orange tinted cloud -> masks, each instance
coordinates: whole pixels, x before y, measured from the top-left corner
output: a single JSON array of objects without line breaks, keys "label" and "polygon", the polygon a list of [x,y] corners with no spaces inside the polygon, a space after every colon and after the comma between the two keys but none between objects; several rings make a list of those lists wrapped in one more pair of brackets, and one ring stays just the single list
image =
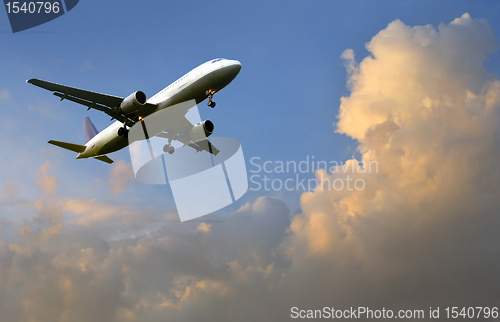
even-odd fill
[{"label": "orange tinted cloud", "polygon": [[108,183],[110,186],[112,193],[116,196],[123,192],[131,183],[131,179],[133,179],[134,175],[133,170],[131,164],[125,162],[121,160],[114,164],[111,170],[108,179]]},{"label": "orange tinted cloud", "polygon": [[55,165],[46,162],[38,167],[39,169],[36,175],[36,183],[40,188],[44,195],[51,195],[55,194],[58,180],[53,176],[49,175],[50,170],[54,169]]}]

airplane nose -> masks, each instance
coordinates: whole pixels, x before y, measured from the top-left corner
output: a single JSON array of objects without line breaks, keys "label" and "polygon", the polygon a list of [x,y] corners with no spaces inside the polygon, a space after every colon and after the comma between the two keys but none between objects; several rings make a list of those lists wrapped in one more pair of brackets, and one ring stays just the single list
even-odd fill
[{"label": "airplane nose", "polygon": [[241,68],[241,63],[239,61],[235,60],[231,60],[229,67],[232,73],[234,73],[234,78],[240,72]]},{"label": "airplane nose", "polygon": [[236,69],[237,67],[238,73],[241,69],[241,63],[239,61],[235,60],[234,59],[233,63],[235,67]]}]

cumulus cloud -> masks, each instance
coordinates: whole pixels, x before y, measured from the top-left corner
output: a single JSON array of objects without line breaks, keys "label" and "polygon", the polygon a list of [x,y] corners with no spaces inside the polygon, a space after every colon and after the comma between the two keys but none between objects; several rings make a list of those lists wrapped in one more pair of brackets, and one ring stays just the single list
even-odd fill
[{"label": "cumulus cloud", "polygon": [[[293,263],[285,289],[300,287],[304,292],[316,295],[306,298],[299,295],[292,297],[307,306],[335,304],[339,306],[371,305],[375,307],[422,308],[433,306],[482,304],[495,305],[499,299],[495,289],[500,262],[494,255],[499,239],[497,232],[500,227],[496,217],[500,210],[499,170],[500,82],[482,66],[488,54],[498,46],[487,21],[472,19],[467,13],[448,24],[440,24],[437,29],[429,25],[411,27],[398,20],[391,23],[366,45],[371,55],[357,64],[351,50],[343,54],[349,76],[350,96],[342,97],[337,125],[339,132],[358,140],[364,166],[376,161],[379,171],[332,174],[317,172],[317,178],[363,180],[367,187],[363,190],[339,191],[318,188],[313,194],[302,196],[301,204],[303,212],[294,218],[290,227],[292,233],[283,245]],[[299,282],[301,276],[309,276]]]},{"label": "cumulus cloud", "polygon": [[120,160],[114,164],[110,172],[108,179],[108,183],[110,186],[112,193],[116,196],[123,192],[131,183],[131,181],[134,177],[132,166],[124,161]]},{"label": "cumulus cloud", "polygon": [[[0,316],[7,321],[236,321],[288,321],[292,306],[309,309],[358,307],[428,310],[429,306],[498,306],[498,259],[499,170],[500,81],[485,71],[482,63],[497,44],[488,23],[465,15],[447,24],[411,27],[398,20],[391,23],[366,45],[371,55],[357,62],[351,49],[342,55],[346,65],[350,95],[342,98],[337,125],[338,132],[358,140],[364,168],[373,161],[379,166],[368,171],[329,173],[319,170],[316,177],[331,180],[362,179],[366,188],[337,191],[323,186],[301,197],[301,212],[290,216],[288,207],[275,198],[262,197],[243,206],[235,212],[186,223],[151,221],[168,213],[157,209],[142,209],[102,200],[64,199],[57,195],[56,168],[49,164],[42,165],[35,179],[44,196],[35,205],[33,218],[18,222],[2,223],[11,233],[0,242]],[[110,173],[110,185],[120,193],[128,181],[118,181],[131,174],[125,163],[117,163]],[[362,169],[358,161],[349,159],[347,168]]]},{"label": "cumulus cloud", "polygon": [[[378,33],[366,46],[371,55],[367,57],[358,65],[354,60],[353,50],[346,50],[342,55],[350,75],[349,81],[351,96],[341,98],[338,131],[359,140],[363,139],[370,128],[385,121],[390,114],[396,124],[410,126],[435,113],[447,113],[449,109],[468,106],[470,114],[479,101],[473,99],[474,95],[479,94],[487,95],[488,87],[495,87],[495,77],[487,73],[483,65],[488,53],[495,50],[498,44],[489,25],[486,20],[474,20],[467,13],[448,24],[440,24],[437,29],[430,25],[410,27],[398,20],[389,24],[387,28]],[[456,120],[450,120],[451,125]]]},{"label": "cumulus cloud", "polygon": [[[272,278],[278,263],[272,253],[284,238],[289,221],[288,210],[279,200],[262,198],[210,224],[196,222],[186,223],[150,223],[151,216],[144,216],[144,210],[95,200],[66,200],[53,197],[40,206],[34,219],[20,224],[11,223],[18,232],[15,238],[4,240],[0,245],[0,297],[2,301],[2,317],[9,321],[35,320],[40,321],[164,321],[166,317],[175,320],[205,319],[209,309],[214,319],[237,318],[239,313],[236,308],[226,313],[221,306],[234,300],[247,285],[260,278]],[[259,293],[255,292],[242,296],[253,300]],[[48,216],[57,212],[59,216]]]}]

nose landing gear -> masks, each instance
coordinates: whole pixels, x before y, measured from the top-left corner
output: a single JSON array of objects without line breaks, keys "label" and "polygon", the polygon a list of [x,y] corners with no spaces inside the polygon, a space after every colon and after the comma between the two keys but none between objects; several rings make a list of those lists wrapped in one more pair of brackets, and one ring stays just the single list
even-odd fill
[{"label": "nose landing gear", "polygon": [[216,92],[212,90],[208,90],[207,93],[209,100],[206,104],[212,108],[214,108],[216,105],[216,103],[212,101],[213,96],[215,93]]}]

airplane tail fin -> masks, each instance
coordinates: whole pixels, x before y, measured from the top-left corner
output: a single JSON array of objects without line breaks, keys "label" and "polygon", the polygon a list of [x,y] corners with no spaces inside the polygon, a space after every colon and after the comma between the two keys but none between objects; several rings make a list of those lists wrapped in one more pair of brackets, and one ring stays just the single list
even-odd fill
[{"label": "airplane tail fin", "polygon": [[89,141],[96,135],[99,133],[94,125],[91,121],[89,117],[86,117],[83,121],[84,141],[85,144]]}]

